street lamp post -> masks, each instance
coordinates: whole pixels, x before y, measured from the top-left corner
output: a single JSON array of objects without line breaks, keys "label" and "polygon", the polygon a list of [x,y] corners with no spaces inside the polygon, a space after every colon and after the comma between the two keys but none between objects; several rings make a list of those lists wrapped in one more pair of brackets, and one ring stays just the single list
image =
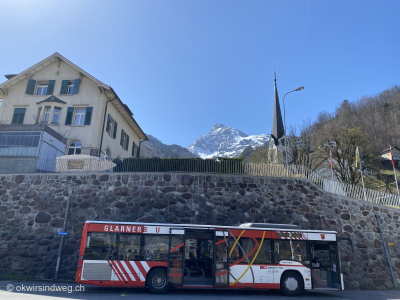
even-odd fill
[{"label": "street lamp post", "polygon": [[302,86],[294,90],[288,92],[284,95],[283,100],[284,118],[284,125],[285,143],[285,148],[286,166],[286,174],[288,178],[289,176],[288,157],[287,146],[288,140],[287,142],[286,126],[285,109],[285,102],[284,102],[286,95],[293,92],[303,90],[304,88],[304,86]]}]

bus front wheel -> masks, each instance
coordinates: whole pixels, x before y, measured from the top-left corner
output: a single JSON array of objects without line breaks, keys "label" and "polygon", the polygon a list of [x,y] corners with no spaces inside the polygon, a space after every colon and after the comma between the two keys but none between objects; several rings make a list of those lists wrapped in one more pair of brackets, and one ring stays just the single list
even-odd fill
[{"label": "bus front wheel", "polygon": [[282,277],[281,280],[281,290],[284,295],[289,296],[296,296],[300,295],[303,291],[304,287],[304,284],[301,276],[295,272],[285,272]]},{"label": "bus front wheel", "polygon": [[156,294],[162,294],[167,292],[169,288],[168,286],[167,275],[166,269],[162,268],[157,268],[150,271],[146,279],[146,286],[151,293]]}]

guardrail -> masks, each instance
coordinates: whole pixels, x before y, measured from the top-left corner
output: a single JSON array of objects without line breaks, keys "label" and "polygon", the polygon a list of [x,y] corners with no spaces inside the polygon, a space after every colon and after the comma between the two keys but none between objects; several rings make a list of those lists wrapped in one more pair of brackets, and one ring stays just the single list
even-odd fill
[{"label": "guardrail", "polygon": [[318,174],[305,166],[299,165],[289,165],[289,176],[287,176],[285,164],[258,163],[246,162],[245,165],[245,174],[256,176],[288,177],[295,178],[303,178],[309,180],[327,192],[334,194],[340,195],[359,200],[362,200],[378,204],[400,208],[400,197],[394,194],[390,194],[367,188],[363,189],[363,187],[323,178]]},{"label": "guardrail", "polygon": [[343,183],[324,178],[307,167],[300,165],[289,165],[289,175],[284,164],[262,163],[245,162],[240,160],[233,160],[174,158],[146,158],[118,160],[111,161],[99,158],[83,159],[68,159],[58,160],[54,159],[44,160],[39,160],[35,158],[28,158],[26,159],[0,159],[0,174],[31,173],[70,173],[109,172],[171,172],[225,174],[258,176],[281,177],[287,177],[295,179],[307,179],[327,192],[373,203],[400,208],[400,197],[394,194],[390,194],[346,183]]}]

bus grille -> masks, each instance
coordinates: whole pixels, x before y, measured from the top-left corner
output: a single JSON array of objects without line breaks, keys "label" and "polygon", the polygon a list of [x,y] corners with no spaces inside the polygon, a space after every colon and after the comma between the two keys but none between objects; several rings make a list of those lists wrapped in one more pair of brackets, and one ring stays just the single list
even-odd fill
[{"label": "bus grille", "polygon": [[111,280],[112,269],[108,263],[84,263],[83,273],[82,275],[84,280]]}]

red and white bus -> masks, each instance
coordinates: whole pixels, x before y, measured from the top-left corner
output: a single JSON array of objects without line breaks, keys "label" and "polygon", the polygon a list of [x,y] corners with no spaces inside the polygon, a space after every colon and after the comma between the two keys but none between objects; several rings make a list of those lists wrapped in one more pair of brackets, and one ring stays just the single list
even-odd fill
[{"label": "red and white bus", "polygon": [[87,221],[84,226],[76,275],[76,283],[113,287],[147,287],[151,293],[165,293],[171,287],[197,288],[268,289],[279,289],[286,295],[300,295],[304,290],[317,289],[342,289],[343,285],[336,232],[331,231],[301,230],[298,226],[292,225],[250,223],[235,227],[231,226],[180,224],[164,224],[102,221]]}]

